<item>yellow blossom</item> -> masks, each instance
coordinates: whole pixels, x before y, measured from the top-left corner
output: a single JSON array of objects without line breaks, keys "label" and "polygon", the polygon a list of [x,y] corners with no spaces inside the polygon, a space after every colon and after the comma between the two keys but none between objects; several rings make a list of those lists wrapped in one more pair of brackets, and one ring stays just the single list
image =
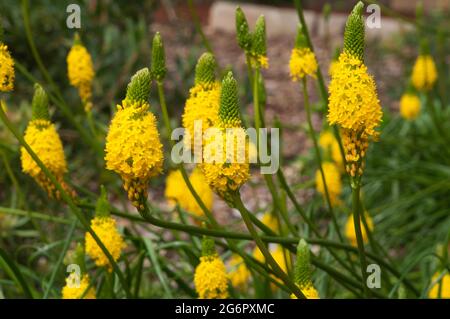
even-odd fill
[{"label": "yellow blossom", "polygon": [[90,55],[86,48],[80,43],[75,43],[70,50],[67,56],[67,68],[68,76],[70,84],[78,89],[80,97],[84,104],[86,111],[89,111],[92,106],[91,100],[92,92],[92,81],[95,73],[94,72],[92,60]]},{"label": "yellow blossom", "polygon": [[411,80],[415,88],[420,91],[429,91],[433,86],[437,79],[437,72],[435,64],[433,59],[431,55],[425,54],[427,55],[419,55],[416,60],[413,68]]},{"label": "yellow blossom", "polygon": [[325,151],[329,158],[330,158],[335,162],[339,169],[343,168],[343,160],[340,149],[339,144],[334,135],[334,134],[327,130],[321,133],[319,139],[319,144],[321,148]]},{"label": "yellow blossom", "polygon": [[161,173],[163,164],[163,151],[158,132],[156,119],[152,112],[149,111],[150,105],[146,102],[131,102],[124,100],[122,105],[118,105],[118,110],[112,119],[106,139],[105,156],[106,168],[114,171],[120,175],[124,182],[124,187],[128,194],[129,199],[137,208],[139,205],[138,200],[140,196],[147,197],[147,186],[149,179]]},{"label": "yellow blossom", "polygon": [[263,216],[261,220],[263,224],[270,228],[273,232],[278,232],[278,221],[276,217],[271,213],[270,212],[266,212]]},{"label": "yellow blossom", "polygon": [[[288,273],[288,263],[290,266],[290,254],[288,250],[283,249],[281,245],[277,245],[274,249],[272,249],[270,253],[278,265],[283,271],[283,272]],[[253,252],[253,257],[258,261],[262,263],[266,262],[265,258],[261,251],[258,247],[255,247],[254,251]],[[283,281],[274,275],[270,276],[280,283]],[[277,286],[275,284],[271,284],[271,289],[276,289]]]},{"label": "yellow blossom", "polygon": [[[165,196],[171,206],[172,205],[179,204],[181,208],[198,216],[203,216],[203,211],[188,188],[182,176],[181,172],[179,170],[170,172],[167,178],[166,183]],[[208,210],[211,210],[213,205],[213,194],[211,189],[206,182],[204,175],[199,168],[195,168],[189,177],[189,179],[195,191],[199,196]]]},{"label": "yellow blossom", "polygon": [[[357,240],[355,231],[354,224],[353,214],[350,214],[346,223],[345,229],[345,233],[347,238],[353,246],[357,247]],[[365,243],[366,243],[368,239],[368,235],[362,219],[360,219],[360,224],[363,241]],[[364,216],[365,216],[365,220],[366,220],[369,231],[373,231],[374,226],[373,223],[372,219],[368,213],[366,212]]]},{"label": "yellow blossom", "polygon": [[[49,120],[37,119],[30,121],[24,134],[24,138],[26,142],[36,154],[46,167],[56,178],[67,191],[69,188],[63,180],[64,175],[67,171],[67,166],[62,143],[54,125]],[[21,146],[21,160],[23,172],[29,175],[48,193],[50,197],[54,197],[59,198],[59,193],[54,185],[37,164],[25,148]]]},{"label": "yellow blossom", "polygon": [[12,58],[7,46],[0,41],[0,91],[6,92],[8,91],[12,91],[14,88],[15,71],[14,70],[14,61]]},{"label": "yellow blossom", "polygon": [[290,71],[290,75],[293,81],[298,81],[308,75],[316,79],[316,72],[318,67],[316,58],[314,54],[309,47],[301,47],[299,48],[294,48],[292,51],[289,64]]},{"label": "yellow blossom", "polygon": [[206,256],[200,257],[200,262],[195,270],[194,281],[195,287],[200,299],[224,299],[229,297],[228,290],[228,278],[224,264],[217,254]]},{"label": "yellow blossom", "polygon": [[233,254],[229,263],[230,267],[229,277],[233,287],[235,288],[239,288],[241,289],[245,287],[249,279],[251,274],[246,265],[243,259],[239,255]]},{"label": "yellow blossom", "polygon": [[338,64],[339,64],[337,60],[332,60],[330,63],[328,71],[329,76],[332,77],[332,75],[335,71],[337,68]]},{"label": "yellow blossom", "polygon": [[400,103],[400,111],[401,115],[404,119],[411,120],[415,119],[418,115],[419,115],[421,106],[420,101],[420,100],[417,95],[409,93],[405,93],[401,98]]},{"label": "yellow blossom", "polygon": [[[104,245],[115,261],[117,261],[126,245],[121,234],[118,231],[115,219],[105,216],[101,216],[95,217],[91,220],[91,227]],[[113,269],[107,257],[89,232],[86,232],[85,237],[85,244],[86,254],[90,256],[94,260],[96,265],[100,267],[107,266],[109,271]]]},{"label": "yellow blossom", "polygon": [[[332,205],[339,205],[340,201],[339,197],[342,191],[342,186],[340,173],[338,168],[335,163],[328,162],[324,162],[322,165],[323,172],[325,177],[328,193]],[[317,170],[315,175],[316,187],[317,191],[325,197],[326,195],[325,188],[322,177],[321,171]]]},{"label": "yellow blossom", "polygon": [[[304,287],[299,286],[299,288],[306,298],[307,299],[320,299],[318,292],[312,284],[311,284]],[[291,299],[296,299],[298,298],[294,295],[296,294],[291,294]]]},{"label": "yellow blossom", "polygon": [[439,273],[435,273],[432,278],[432,283],[434,283],[428,294],[429,299],[430,298],[450,298],[450,274],[448,273],[442,276],[442,278],[438,281],[440,275]]},{"label": "yellow blossom", "polygon": [[66,279],[66,284],[62,290],[62,299],[80,299],[84,293],[83,299],[96,299],[96,293],[94,287],[90,287],[88,291],[85,292],[89,285],[89,276],[87,275],[82,276],[79,280],[78,286],[77,283],[77,276],[75,273],[71,273]]},{"label": "yellow blossom", "polygon": [[[182,117],[182,124],[189,134],[190,138],[190,142],[185,145],[192,148],[195,138],[202,138],[204,132],[215,124],[218,119],[218,115],[220,92],[220,84],[216,82],[212,83],[199,83],[190,89],[189,98],[187,99]],[[201,131],[199,126],[198,132],[195,136],[194,125],[195,121],[198,121],[197,125],[201,125]]]}]

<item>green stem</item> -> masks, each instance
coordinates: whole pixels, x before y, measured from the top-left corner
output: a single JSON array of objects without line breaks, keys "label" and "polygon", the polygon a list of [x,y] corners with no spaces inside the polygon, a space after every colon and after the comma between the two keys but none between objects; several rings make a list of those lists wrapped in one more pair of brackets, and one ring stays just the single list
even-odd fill
[{"label": "green stem", "polygon": [[158,94],[161,106],[164,124],[165,124],[167,132],[167,139],[168,139],[171,146],[173,146],[174,142],[171,138],[172,129],[171,128],[170,119],[168,113],[165,97],[164,92],[163,83],[159,81],[157,81]]},{"label": "green stem", "polygon": [[305,299],[306,298],[298,287],[280,267],[271,254],[267,248],[265,244],[258,234],[254,226],[249,217],[250,212],[246,209],[238,193],[233,196],[236,207],[240,212],[247,227],[250,233],[264,257],[266,261],[271,267],[276,274],[297,297],[301,299]]},{"label": "green stem", "polygon": [[196,30],[200,35],[203,43],[208,52],[214,54],[210,43],[203,31],[199,17],[194,7],[193,2],[192,0],[188,0],[188,4],[189,10],[193,20]]},{"label": "green stem", "polygon": [[360,200],[360,177],[352,177],[352,205],[354,224],[355,231],[359,253],[361,270],[362,284],[364,288],[365,296],[368,296],[369,293],[367,285],[367,272],[366,274],[367,267],[367,263],[365,254],[364,245],[361,229],[360,218],[360,207],[361,209]]}]

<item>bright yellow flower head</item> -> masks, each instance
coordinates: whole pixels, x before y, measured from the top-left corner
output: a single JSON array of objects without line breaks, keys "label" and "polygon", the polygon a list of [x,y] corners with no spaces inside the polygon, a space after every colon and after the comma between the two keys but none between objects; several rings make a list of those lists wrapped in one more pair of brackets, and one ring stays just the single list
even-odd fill
[{"label": "bright yellow flower head", "polygon": [[96,299],[96,293],[94,287],[89,288],[89,290],[85,293],[86,290],[89,286],[89,276],[87,275],[82,276],[79,280],[78,287],[77,284],[77,279],[75,273],[71,273],[66,279],[66,284],[62,290],[62,299],[80,299],[84,293],[83,299]]},{"label": "bright yellow flower head", "polygon": [[163,151],[158,132],[156,119],[152,112],[149,111],[150,105],[145,102],[139,102],[131,103],[124,99],[122,105],[118,105],[118,110],[112,119],[106,139],[105,156],[106,168],[114,171],[120,175],[124,182],[124,187],[128,194],[129,198],[137,208],[139,206],[138,199],[140,195],[146,198],[149,179],[161,173],[163,166]]},{"label": "bright yellow flower head", "polygon": [[351,130],[369,136],[378,136],[375,130],[380,124],[382,116],[382,110],[377,95],[375,82],[371,76],[367,73],[367,68],[360,59],[344,51],[340,56],[329,86],[329,111],[327,116],[330,125],[339,124],[341,128]]},{"label": "bright yellow flower head", "polygon": [[[181,208],[198,216],[203,216],[203,211],[188,188],[182,176],[181,172],[177,170],[169,173],[166,182],[165,197],[171,205],[179,204]],[[211,210],[213,205],[213,194],[211,189],[206,182],[204,175],[199,168],[195,168],[191,174],[189,179],[194,189],[208,209]]]},{"label": "bright yellow flower head", "polygon": [[319,140],[319,144],[322,149],[327,153],[329,158],[330,158],[335,162],[339,169],[342,167],[343,169],[343,160],[340,149],[339,144],[334,135],[334,134],[327,130],[328,131],[323,131],[320,135]]},{"label": "bright yellow flower head", "polygon": [[450,298],[450,274],[446,273],[439,281],[437,281],[440,276],[440,274],[439,273],[435,273],[432,278],[432,282],[436,282],[432,287],[429,292],[428,297],[431,298]]},{"label": "bright yellow flower head", "polygon": [[[105,216],[100,216],[98,217],[94,217],[91,221],[91,227],[116,262],[119,258],[122,251],[126,246],[122,236],[118,231],[115,219]],[[86,254],[90,256],[94,260],[96,265],[100,267],[105,266],[111,271],[112,267],[107,257],[89,232],[86,232],[85,237],[85,244]]]},{"label": "bright yellow flower head", "polygon": [[237,191],[250,177],[249,168],[249,156],[248,158],[249,143],[247,135],[241,124],[237,93],[237,83],[234,79],[230,71],[225,77],[222,83],[218,121],[215,124],[215,130],[207,132],[205,139],[205,146],[203,150],[203,162],[201,166],[203,172],[208,183],[214,191],[218,193],[221,197],[226,198],[229,192]]},{"label": "bright yellow flower head", "polygon": [[303,47],[301,48],[294,48],[292,51],[289,64],[290,71],[290,75],[293,81],[298,81],[308,75],[316,79],[316,72],[318,67],[316,58],[314,54],[309,47]]},{"label": "bright yellow flower head", "polygon": [[429,91],[433,86],[437,79],[437,72],[435,64],[433,59],[431,55],[425,54],[427,55],[419,55],[417,58],[413,68],[412,75],[412,83],[417,90],[422,91]]},{"label": "bright yellow flower head", "polygon": [[[220,84],[215,82],[210,84],[200,83],[195,85],[190,91],[189,97],[186,102],[182,119],[182,125],[189,133],[191,143],[187,143],[186,146],[192,147],[194,140],[194,122],[199,121],[197,125],[201,124],[201,132],[199,129],[199,133],[202,134],[209,128],[214,126],[218,119],[219,102],[220,94]],[[201,138],[201,136],[195,138]]]},{"label": "bright yellow flower head", "polygon": [[415,119],[419,114],[420,113],[421,105],[420,100],[417,95],[409,93],[405,93],[401,98],[400,103],[400,111],[401,115],[404,119],[411,120]]},{"label": "bright yellow flower head", "polygon": [[86,48],[78,41],[76,39],[75,43],[70,50],[67,56],[67,68],[68,76],[70,84],[78,89],[80,97],[84,104],[87,111],[91,109],[92,103],[91,104],[92,89],[92,81],[95,74],[94,72],[92,60],[90,55]]},{"label": "bright yellow flower head", "polygon": [[[345,233],[347,238],[353,246],[357,247],[357,240],[354,225],[353,214],[350,214],[346,223],[345,229]],[[366,211],[365,216],[365,217],[369,231],[373,231],[374,225],[372,219],[368,213]],[[363,242],[366,243],[368,239],[368,237],[367,232],[363,222],[360,219],[361,234],[362,232]]]},{"label": "bright yellow flower head", "polygon": [[194,281],[195,287],[200,299],[224,299],[229,297],[228,290],[228,277],[224,263],[217,254],[213,255],[200,257],[200,262],[195,270]]},{"label": "bright yellow flower head", "polygon": [[7,45],[0,42],[0,93],[1,91],[5,92],[12,91],[14,87],[15,72],[14,69],[14,62],[8,49]]},{"label": "bright yellow flower head", "polygon": [[[322,167],[324,174],[328,192],[330,199],[332,205],[338,205],[340,202],[339,197],[342,191],[342,186],[340,173],[338,168],[335,163],[327,162],[322,163]],[[317,170],[315,175],[316,187],[317,191],[326,197],[326,194],[321,172]]]},{"label": "bright yellow flower head", "polygon": [[238,255],[233,254],[231,258],[230,263],[229,262],[230,268],[229,277],[233,287],[241,289],[245,288],[246,285],[249,279],[251,274],[246,265],[243,259]]},{"label": "bright yellow flower head", "polygon": [[[54,125],[49,120],[37,119],[30,121],[24,134],[24,138],[27,143],[40,159],[43,163],[57,179],[65,189],[67,187],[62,178],[67,171],[67,166],[62,143]],[[21,147],[21,160],[23,172],[31,176],[40,186],[46,190],[50,197],[54,197],[59,198],[59,193],[51,181],[46,176],[24,147]]]},{"label": "bright yellow flower head", "polygon": [[337,60],[332,60],[334,61],[331,61],[329,66],[328,73],[331,78],[332,76],[332,74],[336,71],[337,67],[339,64]]}]

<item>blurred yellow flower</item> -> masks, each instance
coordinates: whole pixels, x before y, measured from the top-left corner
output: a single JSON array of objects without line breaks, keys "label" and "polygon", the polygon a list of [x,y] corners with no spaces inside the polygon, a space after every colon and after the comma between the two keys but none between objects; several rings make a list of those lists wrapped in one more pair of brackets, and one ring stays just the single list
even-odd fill
[{"label": "blurred yellow flower", "polygon": [[298,81],[308,75],[316,79],[316,72],[318,67],[316,58],[314,54],[309,47],[302,47],[300,48],[295,48],[292,50],[289,65],[290,71],[290,75],[293,81]]},{"label": "blurred yellow flower", "polygon": [[[347,238],[350,242],[352,246],[357,246],[357,240],[355,231],[354,224],[353,214],[350,214],[346,223],[345,229],[345,233]],[[369,231],[373,231],[374,227],[374,225],[372,219],[369,214],[365,211],[365,217]],[[364,244],[368,241],[368,235],[365,227],[364,224],[360,218],[360,225]]]},{"label": "blurred yellow flower", "polygon": [[428,55],[419,55],[416,60],[413,68],[411,80],[415,88],[420,91],[428,91],[432,88],[438,77],[436,67],[432,56],[427,54]]},{"label": "blurred yellow flower", "polygon": [[442,276],[442,278],[438,281],[440,275],[439,273],[435,273],[432,278],[432,283],[436,282],[435,283],[430,290],[428,294],[429,299],[430,298],[450,298],[450,274],[448,273]]},{"label": "blurred yellow flower", "polygon": [[85,275],[80,278],[77,284],[77,276],[75,273],[71,273],[66,279],[66,284],[62,290],[62,299],[79,299],[84,295],[83,299],[96,299],[96,293],[94,287],[91,287],[85,292],[89,285],[90,281],[88,275]]},{"label": "blurred yellow flower", "polygon": [[[339,205],[340,201],[339,197],[342,191],[342,186],[340,173],[338,168],[335,163],[329,162],[323,162],[322,166],[329,197],[332,205]],[[316,186],[316,190],[320,193],[325,197],[326,195],[325,186],[323,182],[321,171],[318,169],[315,175]]]},{"label": "blurred yellow flower", "polygon": [[233,254],[230,260],[229,265],[230,266],[229,277],[233,287],[235,288],[242,289],[244,288],[249,280],[251,274],[246,265],[242,257],[236,254]]},{"label": "blurred yellow flower", "polygon": [[344,168],[343,164],[343,160],[340,149],[339,144],[335,137],[333,133],[328,130],[324,130],[320,135],[319,140],[319,145],[325,152],[328,158],[332,159],[335,162],[339,169]]},{"label": "blurred yellow flower", "polygon": [[84,104],[86,112],[90,110],[92,106],[91,100],[92,92],[92,81],[95,73],[94,72],[92,60],[90,55],[86,48],[80,43],[78,43],[73,45],[69,52],[67,56],[67,71],[70,84],[78,89],[80,97]]},{"label": "blurred yellow flower", "polygon": [[400,103],[400,111],[401,115],[404,119],[411,120],[415,119],[419,114],[420,113],[421,105],[419,97],[417,95],[409,93],[405,93],[401,98]]},{"label": "blurred yellow flower", "polygon": [[8,49],[7,45],[0,42],[0,91],[6,92],[14,90],[14,82],[15,76],[14,65],[14,61]]}]

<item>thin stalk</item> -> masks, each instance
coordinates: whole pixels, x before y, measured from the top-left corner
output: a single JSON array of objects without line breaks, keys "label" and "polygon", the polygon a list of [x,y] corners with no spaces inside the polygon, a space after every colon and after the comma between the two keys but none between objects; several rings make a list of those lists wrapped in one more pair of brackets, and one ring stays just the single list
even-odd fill
[{"label": "thin stalk", "polygon": [[172,128],[171,130],[170,119],[168,113],[165,97],[164,92],[163,83],[159,81],[157,81],[158,94],[161,106],[164,124],[165,124],[167,132],[167,138],[172,146],[173,142],[171,138]]},{"label": "thin stalk", "polygon": [[301,299],[305,299],[306,298],[299,288],[297,286],[281,268],[275,260],[258,234],[254,226],[249,217],[250,212],[246,209],[238,193],[233,196],[236,207],[240,212],[247,227],[250,233],[264,257],[266,261],[271,267],[276,274],[297,297]]},{"label": "thin stalk", "polygon": [[199,17],[195,8],[192,0],[188,0],[188,4],[189,10],[195,26],[196,30],[200,35],[203,43],[208,52],[213,53],[212,47],[209,41],[203,31]]},{"label": "thin stalk", "polygon": [[360,200],[360,177],[354,177],[352,183],[352,205],[354,224],[355,232],[357,240],[357,244],[359,252],[360,264],[361,268],[362,282],[363,287],[365,296],[368,296],[369,293],[367,285],[367,272],[366,274],[367,267],[367,263],[365,254],[364,245],[361,229],[360,220],[360,207],[361,209]]},{"label": "thin stalk", "polygon": [[43,298],[43,299],[47,299],[49,295],[51,289],[56,278],[56,276],[60,268],[72,240],[77,224],[78,220],[74,219],[69,229],[63,248],[53,269],[47,288],[44,293]]}]

